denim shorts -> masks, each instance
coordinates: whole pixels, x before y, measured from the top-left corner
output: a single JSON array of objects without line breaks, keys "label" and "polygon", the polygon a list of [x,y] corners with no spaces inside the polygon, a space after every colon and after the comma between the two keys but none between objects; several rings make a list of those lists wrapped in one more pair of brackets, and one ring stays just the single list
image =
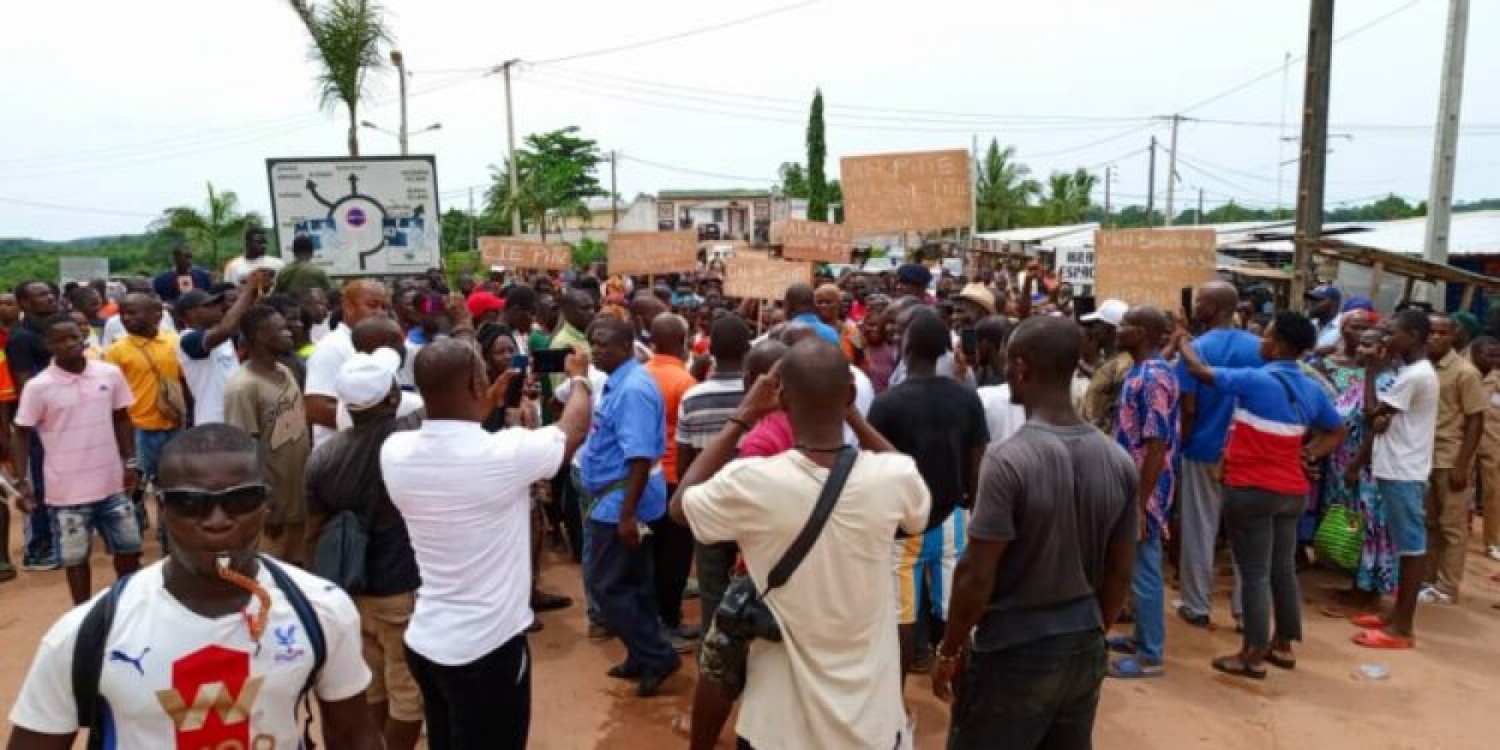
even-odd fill
[{"label": "denim shorts", "polygon": [[1420,556],[1426,554],[1426,530],[1424,506],[1427,482],[1418,480],[1395,480],[1377,479],[1377,491],[1384,508],[1389,536],[1399,556]]},{"label": "denim shorts", "polygon": [[67,506],[53,506],[58,532],[61,562],[63,566],[73,566],[87,563],[90,553],[92,532],[97,530],[104,539],[107,551],[115,555],[139,554],[142,550],[142,540],[133,505],[123,494],[117,494],[96,502]]}]

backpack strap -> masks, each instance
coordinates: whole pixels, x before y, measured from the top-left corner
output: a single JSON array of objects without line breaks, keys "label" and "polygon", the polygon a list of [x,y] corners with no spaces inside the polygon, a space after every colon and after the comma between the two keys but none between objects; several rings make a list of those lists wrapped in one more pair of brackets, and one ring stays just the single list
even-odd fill
[{"label": "backpack strap", "polygon": [[120,598],[133,573],[119,578],[110,587],[90,608],[79,627],[72,654],[71,677],[79,730],[88,729],[89,736],[86,747],[92,750],[104,747],[103,715],[104,703],[99,693],[99,684],[106,653],[108,636],[111,629]]},{"label": "backpack strap", "polygon": [[288,603],[293,609],[306,634],[314,655],[314,665],[299,694],[299,702],[303,703],[306,711],[303,729],[303,746],[310,749],[316,748],[311,732],[312,717],[313,713],[310,694],[326,660],[326,638],[317,614],[302,590],[292,579],[281,565],[266,555],[258,555],[258,560],[271,576],[276,586],[286,596]]},{"label": "backpack strap", "polygon": [[771,570],[763,596],[784,584],[801,563],[816,541],[831,514],[859,454],[858,449],[846,445],[838,455],[830,471],[807,523],[782,557]]}]

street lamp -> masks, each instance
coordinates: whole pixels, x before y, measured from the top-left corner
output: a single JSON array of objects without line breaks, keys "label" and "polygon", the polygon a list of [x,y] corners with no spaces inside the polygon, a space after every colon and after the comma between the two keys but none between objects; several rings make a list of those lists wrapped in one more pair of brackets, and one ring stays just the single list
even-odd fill
[{"label": "street lamp", "polygon": [[[396,138],[404,144],[405,139],[400,132],[382,127],[368,120],[362,120],[359,126],[376,131]],[[439,130],[443,127],[441,123],[434,123],[426,127],[412,132],[408,135],[415,136]],[[405,154],[405,149],[403,148],[401,153]]]}]

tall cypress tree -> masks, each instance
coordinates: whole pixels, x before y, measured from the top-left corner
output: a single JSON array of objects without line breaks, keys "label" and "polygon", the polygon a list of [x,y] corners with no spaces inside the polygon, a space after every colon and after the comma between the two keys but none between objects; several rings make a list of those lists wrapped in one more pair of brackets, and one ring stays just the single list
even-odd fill
[{"label": "tall cypress tree", "polygon": [[823,99],[819,88],[812,102],[806,138],[807,156],[808,205],[807,214],[810,221],[826,221],[828,217],[828,186],[825,174],[826,146],[823,113]]}]

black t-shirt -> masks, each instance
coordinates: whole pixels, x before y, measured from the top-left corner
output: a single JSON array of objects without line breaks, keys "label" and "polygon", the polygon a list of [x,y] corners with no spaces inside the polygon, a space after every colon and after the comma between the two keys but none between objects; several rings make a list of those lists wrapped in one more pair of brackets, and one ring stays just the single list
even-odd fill
[{"label": "black t-shirt", "polygon": [[944,522],[955,506],[963,503],[966,492],[966,468],[969,451],[988,445],[989,437],[983,406],[975,391],[946,376],[935,376],[907,380],[877,397],[868,414],[868,422],[899,451],[913,458],[931,494],[932,502],[928,525],[930,529]]},{"label": "black t-shirt", "polygon": [[307,505],[309,513],[327,516],[346,509],[362,515],[370,514],[366,555],[366,586],[363,595],[386,596],[414,591],[420,586],[420,577],[405,523],[388,496],[380,465],[380,451],[387,437],[397,431],[415,430],[421,426],[421,414],[415,413],[404,417],[354,427],[337,433],[313,451],[306,466]]},{"label": "black t-shirt", "polygon": [[13,327],[5,348],[6,361],[13,378],[16,382],[35,376],[50,365],[51,355],[46,346],[39,320],[33,322],[33,316],[28,315]]}]

